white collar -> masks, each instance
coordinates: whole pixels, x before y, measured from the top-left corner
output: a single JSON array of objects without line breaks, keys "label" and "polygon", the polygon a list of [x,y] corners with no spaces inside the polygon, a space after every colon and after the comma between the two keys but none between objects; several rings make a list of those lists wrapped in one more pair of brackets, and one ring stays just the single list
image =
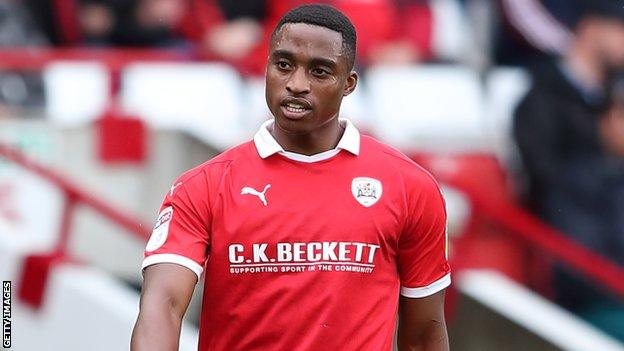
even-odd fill
[{"label": "white collar", "polygon": [[359,155],[360,143],[360,133],[350,120],[340,118],[339,121],[341,125],[345,127],[344,133],[335,149],[330,150],[309,156],[286,151],[282,148],[269,131],[269,128],[274,122],[273,118],[264,122],[254,137],[254,142],[259,155],[263,159],[276,153],[279,153],[291,159],[304,162],[315,162],[333,157],[341,150],[343,149],[355,155]]}]

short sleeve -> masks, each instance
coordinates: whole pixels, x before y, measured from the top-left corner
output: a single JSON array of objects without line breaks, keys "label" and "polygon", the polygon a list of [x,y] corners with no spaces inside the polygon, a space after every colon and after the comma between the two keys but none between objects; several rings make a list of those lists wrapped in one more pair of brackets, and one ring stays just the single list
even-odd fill
[{"label": "short sleeve", "polygon": [[409,212],[405,227],[399,239],[399,256],[398,261],[401,284],[401,295],[413,298],[419,298],[431,295],[449,286],[451,281],[450,276],[450,269],[447,259],[447,217],[444,199],[439,186],[430,175],[426,174],[421,181],[409,185],[407,207]]},{"label": "short sleeve", "polygon": [[203,272],[203,268],[208,256],[209,244],[209,224],[211,220],[208,199],[207,181],[200,172],[192,177],[182,177],[175,181],[167,193],[163,202],[151,236],[146,246],[142,265],[142,269],[157,263],[172,263],[184,266],[194,272],[199,279]]}]

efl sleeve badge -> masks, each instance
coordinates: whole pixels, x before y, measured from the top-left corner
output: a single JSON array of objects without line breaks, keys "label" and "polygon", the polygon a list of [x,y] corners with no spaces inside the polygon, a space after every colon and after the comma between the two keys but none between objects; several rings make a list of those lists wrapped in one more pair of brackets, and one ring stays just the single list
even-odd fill
[{"label": "efl sleeve badge", "polygon": [[156,250],[162,246],[165,242],[167,238],[169,231],[169,225],[173,216],[173,208],[170,206],[163,209],[160,214],[154,226],[152,234],[146,246],[146,251],[151,252]]}]

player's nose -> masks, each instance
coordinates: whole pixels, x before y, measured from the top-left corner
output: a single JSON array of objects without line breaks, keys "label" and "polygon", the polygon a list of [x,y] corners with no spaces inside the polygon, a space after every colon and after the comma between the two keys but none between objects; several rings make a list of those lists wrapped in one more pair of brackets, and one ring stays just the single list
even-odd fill
[{"label": "player's nose", "polygon": [[305,94],[310,92],[310,82],[306,74],[305,69],[301,68],[296,68],[290,76],[286,84],[286,88],[290,93],[294,95],[298,95]]}]

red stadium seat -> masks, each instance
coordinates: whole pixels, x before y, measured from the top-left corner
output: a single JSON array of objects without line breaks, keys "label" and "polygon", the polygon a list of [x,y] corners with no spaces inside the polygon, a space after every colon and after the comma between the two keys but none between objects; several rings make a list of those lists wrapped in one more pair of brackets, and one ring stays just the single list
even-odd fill
[{"label": "red stadium seat", "polygon": [[[504,229],[493,225],[476,213],[473,213],[464,233],[453,242],[457,254],[452,257],[455,266],[462,268],[487,268],[499,270],[518,282],[527,283],[527,249],[515,238],[503,234]],[[410,156],[422,166],[434,174],[438,181],[452,186],[458,184],[464,189],[470,189],[490,198],[495,198],[508,202],[513,201],[513,196],[509,186],[507,174],[493,155],[483,154],[461,154],[453,155],[415,154]]]}]

